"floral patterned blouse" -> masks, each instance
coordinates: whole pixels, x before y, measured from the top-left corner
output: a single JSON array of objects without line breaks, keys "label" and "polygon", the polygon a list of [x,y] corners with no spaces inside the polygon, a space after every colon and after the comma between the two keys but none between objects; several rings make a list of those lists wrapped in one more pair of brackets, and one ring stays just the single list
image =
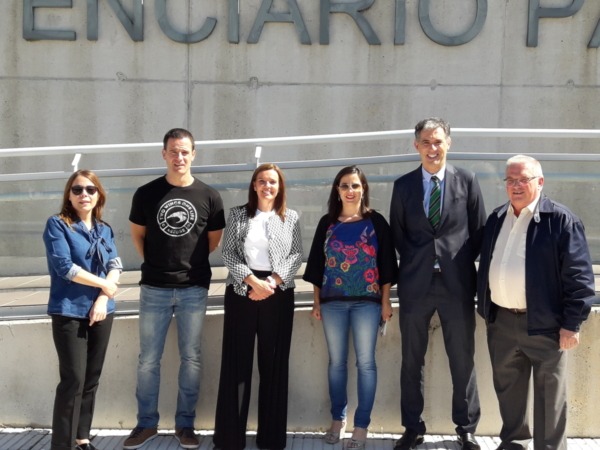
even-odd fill
[{"label": "floral patterned blouse", "polygon": [[356,300],[375,298],[378,302],[381,296],[379,286],[379,278],[376,258],[378,247],[378,243],[372,222],[369,218],[353,222],[331,224],[327,230],[324,248],[326,261],[320,295],[324,298],[337,298],[352,297]]},{"label": "floral patterned blouse", "polygon": [[355,222],[330,222],[327,216],[323,216],[317,227],[303,279],[320,288],[320,302],[336,300],[363,300],[381,302],[381,286],[388,283],[395,284],[397,273],[397,262],[394,248],[391,238],[391,231],[385,219],[374,210],[368,217]]}]

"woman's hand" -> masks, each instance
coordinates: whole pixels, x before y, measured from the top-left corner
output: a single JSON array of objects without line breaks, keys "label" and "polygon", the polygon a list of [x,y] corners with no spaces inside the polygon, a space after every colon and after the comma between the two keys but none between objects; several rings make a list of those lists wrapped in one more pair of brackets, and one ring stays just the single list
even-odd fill
[{"label": "woman's hand", "polygon": [[250,290],[247,297],[254,301],[260,301],[265,299],[269,297],[274,294],[263,295],[265,296],[257,294],[255,290]]},{"label": "woman's hand", "polygon": [[322,320],[321,312],[320,307],[320,287],[316,286],[313,286],[313,305],[311,313],[312,317],[313,317],[318,320]]},{"label": "woman's hand", "polygon": [[383,300],[382,302],[381,317],[383,321],[390,321],[393,316],[393,312],[391,304],[392,303],[388,300]]},{"label": "woman's hand", "polygon": [[248,294],[248,296],[251,300],[258,301],[263,300],[269,297],[274,294],[276,285],[270,280],[262,280],[253,275],[249,275],[244,281],[252,288]]},{"label": "woman's hand", "polygon": [[118,282],[116,282],[109,280],[105,279],[103,283],[101,288],[103,293],[110,298],[113,298],[118,288]]},{"label": "woman's hand", "polygon": [[105,319],[107,314],[107,305],[108,297],[102,293],[96,300],[93,304],[89,314],[90,320],[89,326],[92,326],[95,322],[99,322]]},{"label": "woman's hand", "polygon": [[313,303],[311,314],[312,317],[318,320],[321,320],[321,315],[320,304],[318,303]]},{"label": "woman's hand", "polygon": [[388,321],[392,318],[393,314],[390,296],[391,284],[387,283],[381,286],[382,295],[381,304],[382,302],[381,317],[383,321]]}]

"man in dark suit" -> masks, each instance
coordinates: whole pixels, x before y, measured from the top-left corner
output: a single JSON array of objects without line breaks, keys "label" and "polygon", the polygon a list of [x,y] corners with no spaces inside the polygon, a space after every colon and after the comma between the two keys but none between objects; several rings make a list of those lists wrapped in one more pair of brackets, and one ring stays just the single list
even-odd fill
[{"label": "man in dark suit", "polygon": [[395,450],[408,450],[423,442],[426,427],[421,415],[424,407],[423,376],[430,321],[436,310],[440,320],[453,384],[452,415],[461,448],[465,450],[479,450],[474,435],[480,416],[480,409],[474,365],[474,348],[476,271],[474,262],[480,251],[482,232],[486,217],[481,191],[474,173],[445,163],[451,143],[449,124],[441,118],[428,118],[416,124],[414,145],[421,158],[421,166],[396,180],[391,200],[390,223],[400,261],[398,287],[400,326],[402,342],[401,391],[401,415],[405,433],[396,443]]}]

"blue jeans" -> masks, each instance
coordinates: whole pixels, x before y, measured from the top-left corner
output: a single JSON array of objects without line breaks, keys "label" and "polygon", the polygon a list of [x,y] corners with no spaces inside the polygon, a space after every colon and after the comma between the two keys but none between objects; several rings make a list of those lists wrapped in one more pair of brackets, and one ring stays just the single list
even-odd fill
[{"label": "blue jeans", "polygon": [[321,314],[329,355],[328,378],[332,420],[345,420],[347,412],[347,385],[348,371],[347,367],[349,332],[352,331],[353,341],[357,361],[358,377],[358,404],[354,418],[354,427],[368,428],[371,418],[370,418],[375,396],[377,380],[377,371],[375,357],[375,352],[379,322],[381,318],[381,305],[373,302],[365,301],[332,301],[321,304]]},{"label": "blue jeans", "polygon": [[195,411],[199,393],[201,368],[201,332],[207,306],[208,289],[198,286],[183,288],[158,288],[142,284],[140,296],[140,316],[139,320],[140,352],[137,373],[138,426],[145,428],[156,428],[159,422],[158,403],[160,383],[160,365],[169,326],[173,315],[176,320],[180,361],[177,406],[174,425],[178,428],[194,427]]}]

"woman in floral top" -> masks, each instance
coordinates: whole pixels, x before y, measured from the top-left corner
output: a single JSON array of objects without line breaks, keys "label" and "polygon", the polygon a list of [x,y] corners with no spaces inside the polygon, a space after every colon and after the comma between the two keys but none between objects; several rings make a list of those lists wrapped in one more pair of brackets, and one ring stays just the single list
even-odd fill
[{"label": "woman in floral top", "polygon": [[329,352],[328,376],[331,405],[332,423],[324,438],[327,443],[336,444],[345,431],[347,412],[347,360],[349,335],[351,329],[358,368],[358,404],[354,417],[354,431],[346,449],[364,449],[376,390],[377,374],[375,355],[378,326],[381,322],[390,320],[392,313],[390,298],[390,289],[396,278],[397,262],[389,225],[383,216],[369,208],[369,187],[364,173],[356,166],[349,166],[340,171],[333,182],[328,202],[328,214],[322,217],[317,227],[303,278],[314,285],[313,317],[322,321]]}]

